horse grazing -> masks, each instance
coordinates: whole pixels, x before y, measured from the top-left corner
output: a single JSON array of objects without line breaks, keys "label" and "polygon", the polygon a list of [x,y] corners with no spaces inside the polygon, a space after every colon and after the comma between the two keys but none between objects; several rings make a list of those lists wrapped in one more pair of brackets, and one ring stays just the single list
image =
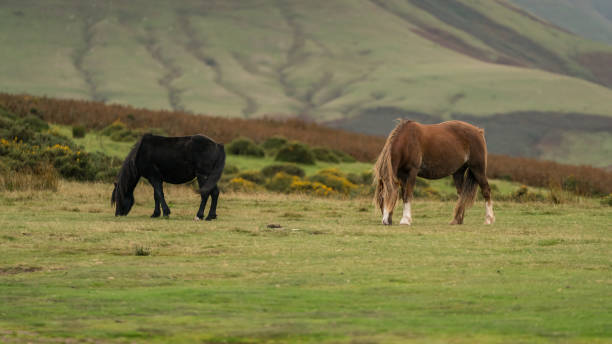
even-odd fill
[{"label": "horse grazing", "polygon": [[454,211],[454,218],[450,224],[462,224],[465,210],[474,203],[478,184],[485,200],[486,209],[485,224],[492,224],[495,220],[492,205],[490,187],[486,178],[487,152],[484,130],[462,121],[451,121],[430,125],[425,125],[409,120],[400,120],[388,137],[374,167],[374,181],[375,189],[374,202],[380,209],[383,215],[382,222],[385,226],[392,224],[392,216],[398,196],[398,183],[404,204],[403,215],[400,224],[412,224],[411,201],[417,176],[429,179],[437,179],[452,175],[459,198]]},{"label": "horse grazing", "polygon": [[163,190],[163,182],[175,184],[187,183],[197,177],[201,199],[200,207],[194,220],[201,220],[208,197],[212,198],[210,210],[206,220],[216,219],[216,209],[219,192],[217,185],[224,168],[226,155],[223,144],[218,144],[212,140],[202,135],[198,135],[182,137],[165,137],[145,134],[134,146],[122,164],[111,198],[111,205],[116,205],[115,216],[124,216],[128,214],[134,203],[134,197],[133,192],[140,178],[145,177],[154,188],[155,209],[151,217],[160,217],[160,203],[165,217],[170,215],[170,210],[165,200]]}]

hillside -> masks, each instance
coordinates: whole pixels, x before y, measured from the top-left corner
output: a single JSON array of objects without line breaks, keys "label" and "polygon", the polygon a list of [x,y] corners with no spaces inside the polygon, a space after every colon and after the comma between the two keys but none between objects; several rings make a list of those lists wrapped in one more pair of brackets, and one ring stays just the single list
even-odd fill
[{"label": "hillside", "polygon": [[538,157],[603,166],[612,165],[607,150],[590,153],[565,149],[577,140],[588,150],[587,138],[596,135],[606,148],[612,144],[612,67],[612,46],[585,40],[537,18],[505,1],[474,0],[448,1],[353,0],[293,2],[285,1],[183,1],[179,3],[131,1],[82,2],[75,0],[56,0],[44,2],[7,0],[0,9],[0,91],[103,101],[157,109],[168,109],[244,118],[295,116],[343,128],[375,134],[386,134],[394,124],[392,119],[404,115],[430,122],[453,118],[466,118],[486,128],[492,152]]},{"label": "hillside", "polygon": [[555,24],[576,34],[595,40],[610,44],[612,44],[612,2],[608,0],[584,0],[580,1],[570,0],[512,0],[512,2]]}]

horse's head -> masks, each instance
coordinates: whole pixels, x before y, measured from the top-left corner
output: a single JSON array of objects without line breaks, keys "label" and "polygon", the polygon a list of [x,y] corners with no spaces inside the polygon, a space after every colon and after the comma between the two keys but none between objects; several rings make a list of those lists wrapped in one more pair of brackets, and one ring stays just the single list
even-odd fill
[{"label": "horse's head", "polygon": [[116,205],[115,216],[126,216],[130,211],[135,201],[133,194],[123,195],[120,191],[116,182],[115,181],[114,187],[111,198],[111,205]]}]

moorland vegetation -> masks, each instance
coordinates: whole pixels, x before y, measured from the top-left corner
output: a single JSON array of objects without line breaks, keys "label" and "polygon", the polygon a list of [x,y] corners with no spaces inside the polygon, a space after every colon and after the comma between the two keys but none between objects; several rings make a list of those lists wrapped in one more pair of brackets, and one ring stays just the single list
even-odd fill
[{"label": "moorland vegetation", "polygon": [[[68,138],[48,126],[47,122],[71,126],[74,139],[88,131],[114,142],[131,144],[144,132],[179,136],[202,132],[220,142],[227,143],[228,154],[258,160],[255,168],[240,168],[231,165],[231,160],[221,184],[228,189],[241,190],[271,190],[279,192],[302,192],[329,195],[367,195],[371,190],[369,173],[365,167],[360,171],[325,170],[314,164],[329,163],[351,164],[355,161],[373,162],[385,138],[347,132],[296,119],[290,120],[257,119],[249,120],[194,115],[180,112],[154,111],[118,105],[107,105],[98,102],[56,99],[23,95],[0,94],[3,122],[3,168],[6,181],[11,171],[27,171],[26,175],[51,170],[40,166],[51,166],[63,177],[78,180],[112,180],[120,164],[120,159],[110,157],[101,152],[87,153]],[[553,162],[489,154],[488,178],[524,184],[525,188],[518,188],[509,194],[508,199],[527,200],[546,199],[561,203],[567,193],[585,196],[603,197],[612,193],[612,173],[594,167],[565,165]],[[422,181],[422,189],[417,195],[445,199],[454,197],[452,188],[445,187],[447,192]],[[544,197],[525,189],[527,187],[548,189],[549,196]],[[21,156],[27,145],[31,157],[36,156],[36,164]],[[302,168],[312,171],[307,177]]]}]

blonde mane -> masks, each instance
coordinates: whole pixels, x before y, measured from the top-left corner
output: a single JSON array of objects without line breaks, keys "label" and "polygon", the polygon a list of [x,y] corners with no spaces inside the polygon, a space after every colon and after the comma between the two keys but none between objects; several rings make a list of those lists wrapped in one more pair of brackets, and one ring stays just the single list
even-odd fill
[{"label": "blonde mane", "polygon": [[385,143],[381,152],[378,157],[373,169],[373,185],[375,186],[375,190],[373,202],[377,206],[383,211],[384,200],[387,199],[390,209],[394,209],[398,196],[398,180],[392,165],[391,153],[393,143],[404,125],[411,122],[410,120],[397,119],[398,124],[396,126],[389,135]]}]

